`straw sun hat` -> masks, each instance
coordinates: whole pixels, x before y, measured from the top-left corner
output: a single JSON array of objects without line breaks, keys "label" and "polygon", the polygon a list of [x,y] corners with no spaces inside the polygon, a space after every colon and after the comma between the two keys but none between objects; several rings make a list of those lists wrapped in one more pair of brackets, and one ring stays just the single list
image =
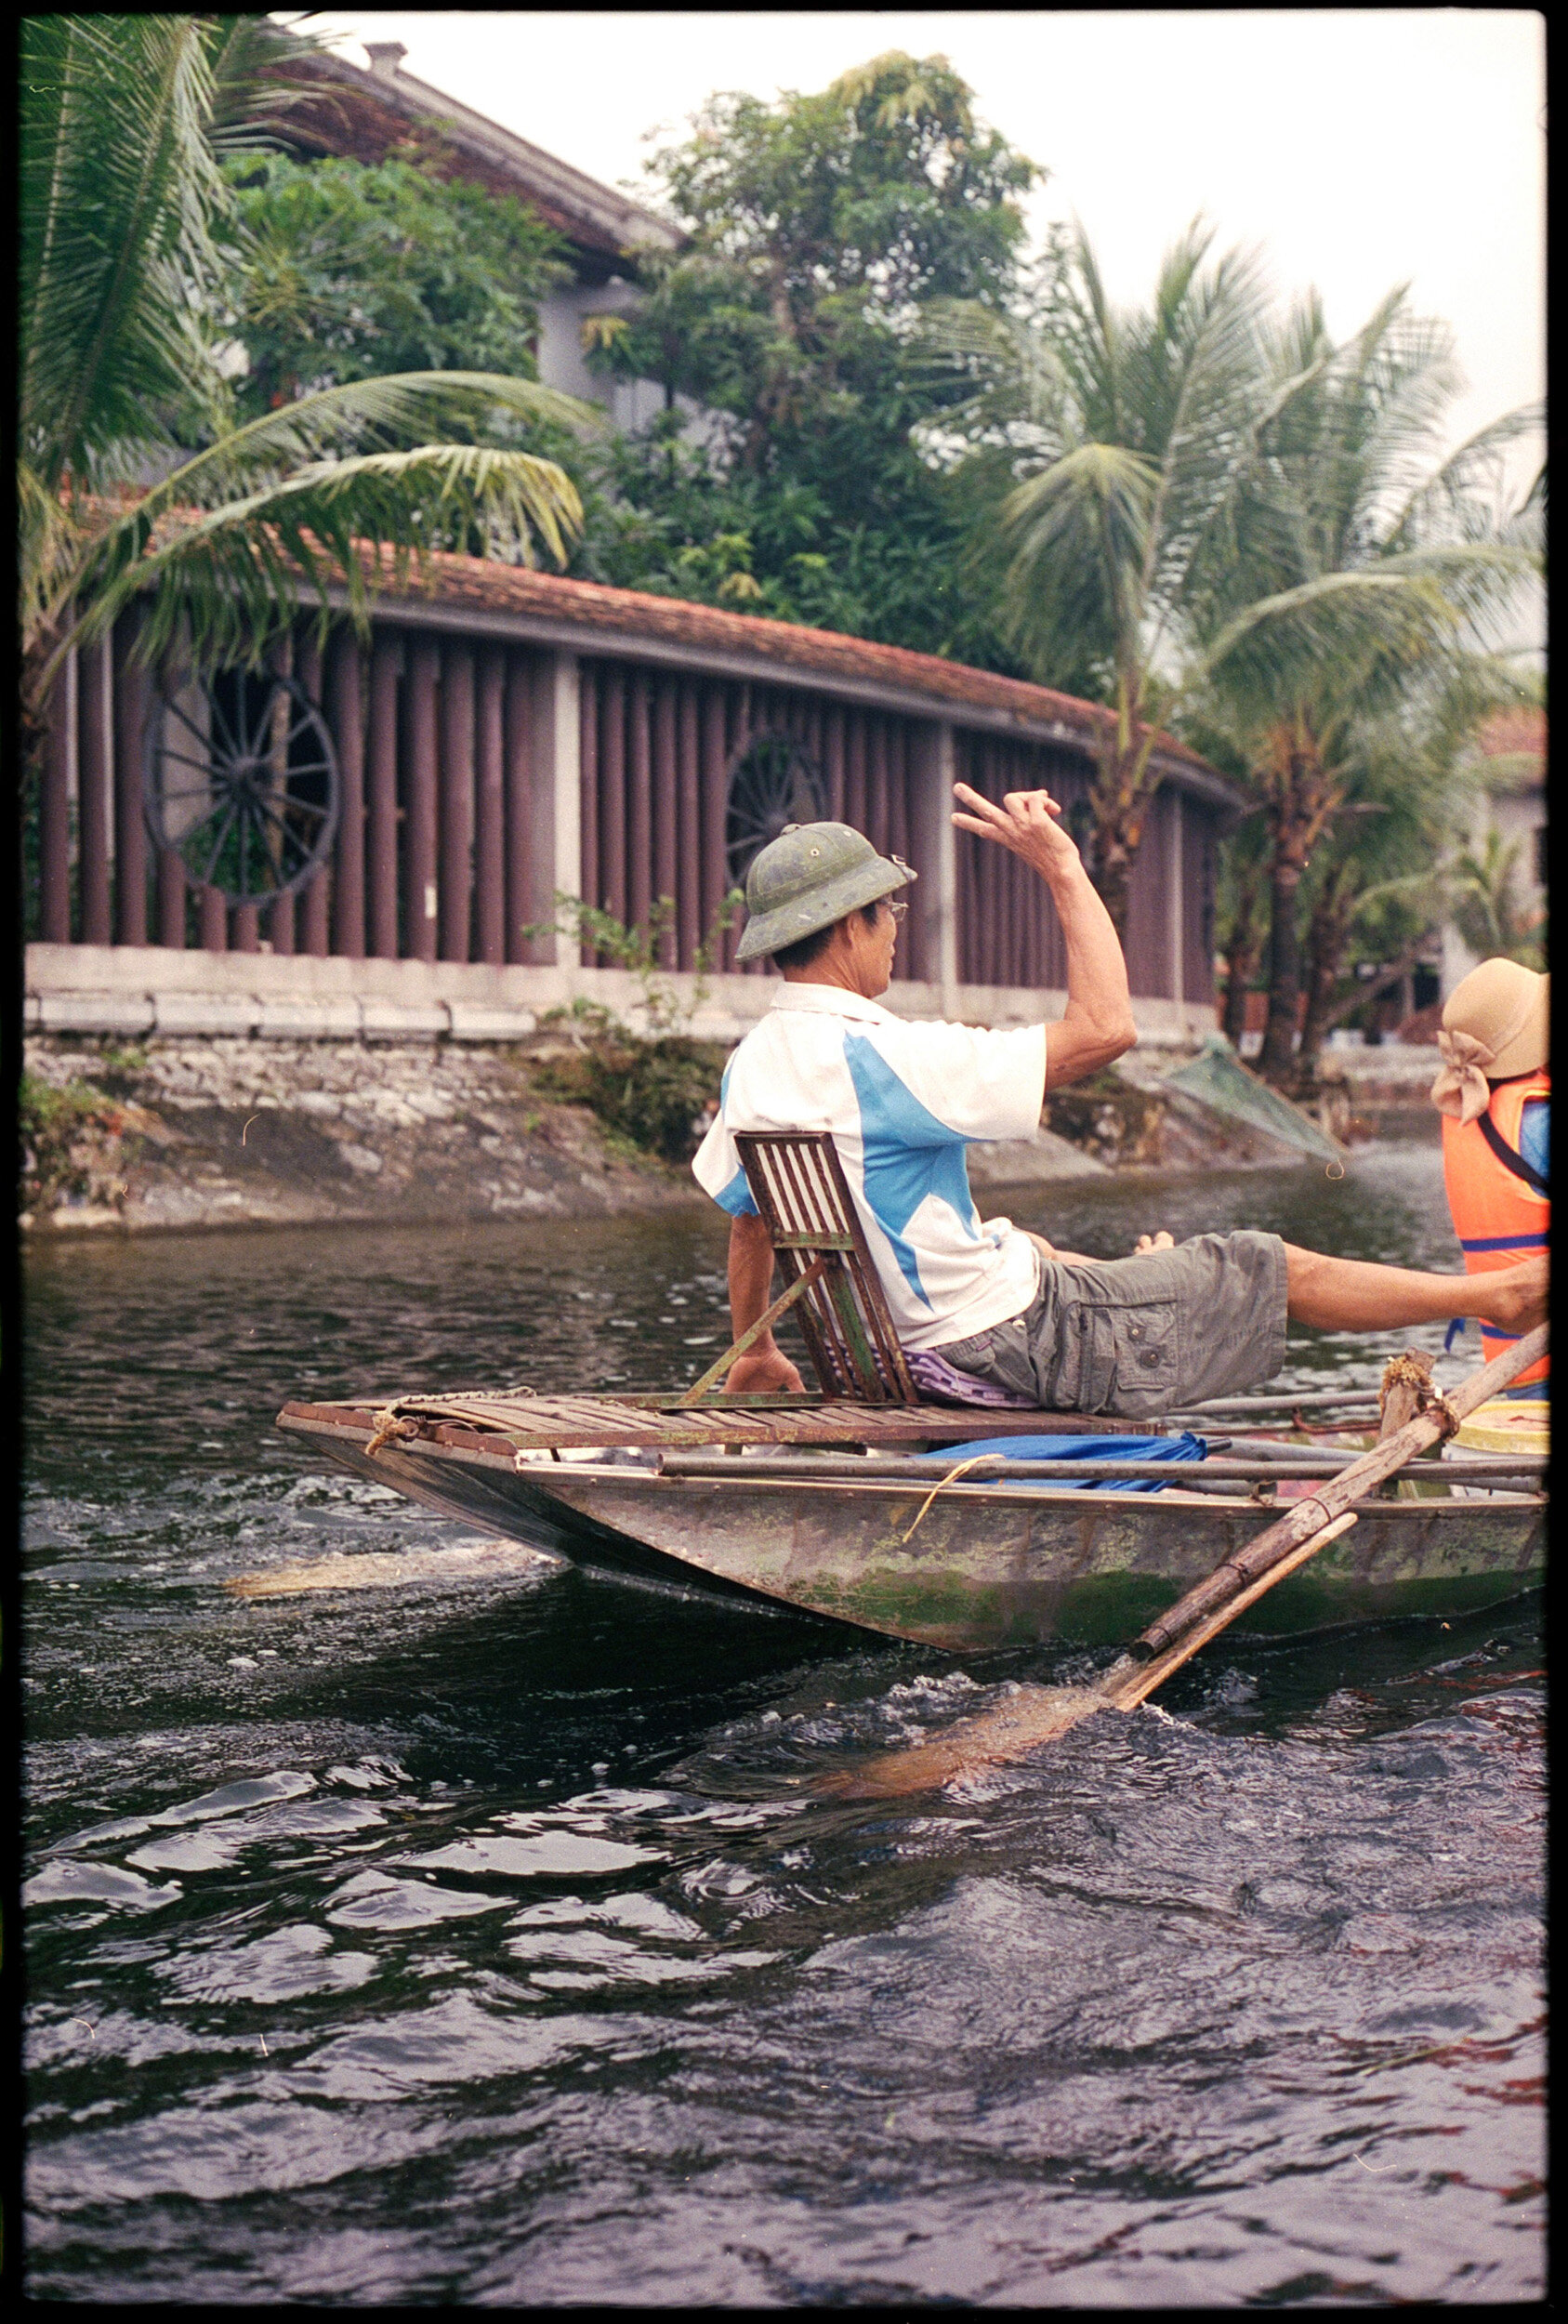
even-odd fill
[{"label": "straw sun hat", "polygon": [[1442,1111],[1467,1124],[1486,1109],[1492,1083],[1534,1072],[1545,1065],[1549,1054],[1549,978],[1503,957],[1482,963],[1460,982],[1443,1007],[1438,1046],[1443,1063],[1431,1088],[1431,1102]]}]

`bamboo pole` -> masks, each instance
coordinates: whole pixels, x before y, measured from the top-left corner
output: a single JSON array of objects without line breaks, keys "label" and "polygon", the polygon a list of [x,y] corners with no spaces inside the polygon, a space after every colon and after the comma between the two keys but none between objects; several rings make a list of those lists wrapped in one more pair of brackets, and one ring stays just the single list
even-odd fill
[{"label": "bamboo pole", "polygon": [[911,1750],[885,1754],[860,1768],[829,1777],[816,1788],[825,1793],[864,1798],[907,1795],[1019,1757],[1102,1710],[1132,1710],[1249,1605],[1357,1521],[1348,1504],[1372,1490],[1429,1445],[1452,1433],[1467,1415],[1503,1390],[1547,1352],[1550,1332],[1543,1324],[1384,1439],[1192,1589],[1090,1687],[1024,1686],[1000,1710],[960,1723]]},{"label": "bamboo pole", "polygon": [[1452,1433],[1470,1411],[1500,1392],[1546,1353],[1548,1342],[1548,1326],[1542,1325],[1475,1373],[1448,1397],[1440,1397],[1307,1498],[1296,1503],[1286,1515],[1222,1564],[1147,1630],[1100,1682],[1100,1690],[1114,1701],[1118,1686],[1129,1684],[1136,1667],[1158,1657],[1265,1575],[1279,1578],[1272,1569],[1310,1538],[1322,1547],[1336,1518],[1427,1446]]}]

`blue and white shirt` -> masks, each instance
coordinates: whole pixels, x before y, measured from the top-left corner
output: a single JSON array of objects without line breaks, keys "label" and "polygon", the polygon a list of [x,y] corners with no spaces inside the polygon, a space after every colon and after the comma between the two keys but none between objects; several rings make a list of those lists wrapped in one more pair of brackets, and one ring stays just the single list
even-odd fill
[{"label": "blue and white shirt", "polygon": [[732,1134],[737,1130],[826,1130],[832,1133],[901,1340],[911,1351],[937,1347],[1002,1323],[1028,1307],[1039,1282],[1034,1246],[1005,1218],[982,1222],[970,1195],[966,1161],[967,1145],[1029,1137],[1038,1126],[1044,1096],[1047,1037],[1043,1024],[997,1032],[941,1022],[910,1023],[878,1004],[833,986],[789,982],[781,987],[768,1014],[743,1040],[724,1070],[719,1109],[692,1165],[701,1185],[731,1215],[757,1215]]}]

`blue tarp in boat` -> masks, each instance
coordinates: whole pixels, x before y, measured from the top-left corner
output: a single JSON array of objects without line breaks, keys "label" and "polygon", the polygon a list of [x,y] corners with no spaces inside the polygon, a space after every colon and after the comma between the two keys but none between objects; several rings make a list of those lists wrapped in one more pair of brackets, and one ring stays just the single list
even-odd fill
[{"label": "blue tarp in boat", "polygon": [[[1160,1462],[1203,1461],[1207,1456],[1207,1440],[1188,1431],[1173,1436],[1093,1434],[1077,1436],[1013,1436],[950,1445],[915,1458],[936,1467],[949,1467],[985,1454],[1029,1461],[1113,1459]],[[1060,1486],[1043,1479],[1019,1480],[1020,1485],[1051,1491],[1073,1490],[1161,1491],[1169,1480],[1151,1478],[1147,1481],[1118,1479],[1064,1481]]]}]

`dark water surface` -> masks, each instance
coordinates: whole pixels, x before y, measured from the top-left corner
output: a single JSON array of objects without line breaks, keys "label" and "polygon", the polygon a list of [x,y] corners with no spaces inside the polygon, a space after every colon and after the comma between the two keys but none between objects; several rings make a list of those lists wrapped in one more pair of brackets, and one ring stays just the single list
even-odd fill
[{"label": "dark water surface", "polygon": [[[802,1802],[796,1780],[983,1705],[1011,1681],[1084,1676],[1081,1657],[950,1657],[790,1619],[684,1605],[520,1558],[517,1572],[243,1602],[224,1579],[335,1552],[456,1552],[478,1537],[316,1463],[270,1425],[283,1397],[494,1381],[648,1385],[693,1375],[722,1344],[722,1228],[692,1220],[180,1238],[33,1252],[25,1693],[29,1728],[30,2290],[48,2299],[414,2303],[1248,2304],[1527,2298],[1542,2287],[1542,1689],[1538,1603],[1286,1643],[1221,1638],[1138,1714],[1100,1718],[970,1789],[868,1810]],[[1335,1186],[1311,1169],[1014,1195],[1013,1215],[1067,1247],[1113,1254],[1143,1228],[1264,1224],[1331,1250],[1453,1266],[1435,1148],[1374,1148]],[[1291,1384],[1377,1376],[1390,1346],[1292,1334]]]}]

